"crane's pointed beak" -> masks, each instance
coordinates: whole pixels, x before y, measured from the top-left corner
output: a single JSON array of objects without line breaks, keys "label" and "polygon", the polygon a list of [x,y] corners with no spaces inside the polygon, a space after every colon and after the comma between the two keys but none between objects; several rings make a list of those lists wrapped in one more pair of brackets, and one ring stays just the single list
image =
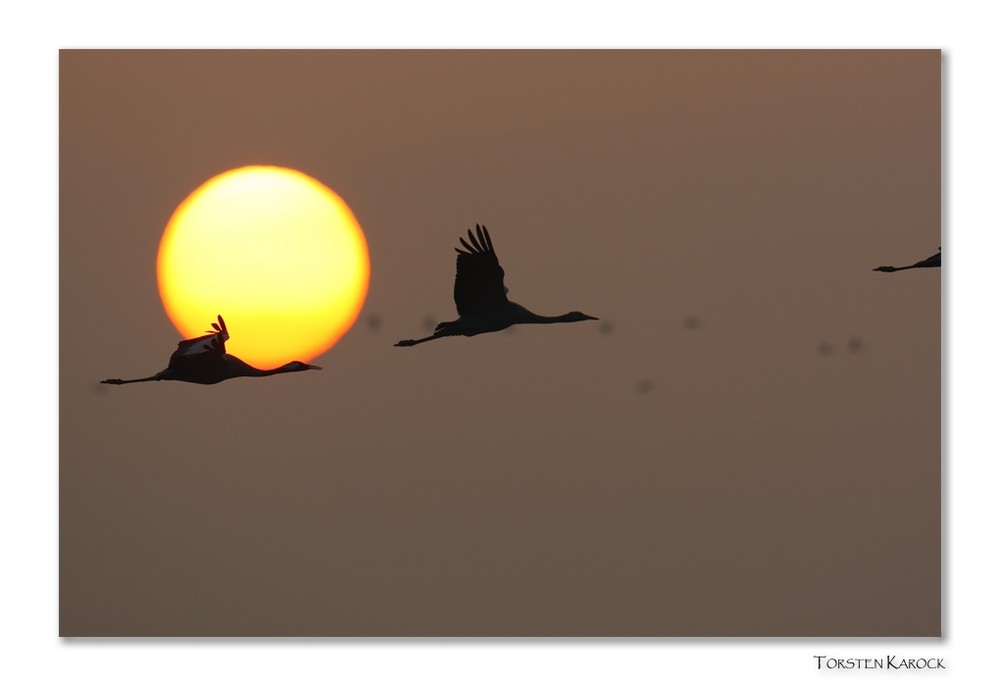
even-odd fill
[{"label": "crane's pointed beak", "polygon": [[314,365],[311,365],[307,364],[306,367],[309,369],[320,370],[323,368],[322,367]]}]

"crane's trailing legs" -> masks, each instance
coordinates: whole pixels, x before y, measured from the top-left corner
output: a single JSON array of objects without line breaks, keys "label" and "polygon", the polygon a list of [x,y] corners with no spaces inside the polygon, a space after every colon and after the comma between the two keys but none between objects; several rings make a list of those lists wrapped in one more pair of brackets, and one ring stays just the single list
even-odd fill
[{"label": "crane's trailing legs", "polygon": [[939,252],[935,255],[910,265],[900,267],[890,266],[880,266],[873,269],[873,271],[888,272],[893,272],[916,268],[928,268],[941,267],[941,253],[939,248]]},{"label": "crane's trailing legs", "polygon": [[164,372],[159,373],[149,377],[125,380],[116,378],[102,380],[100,383],[118,385],[141,382],[152,381],[158,381],[162,379]]}]

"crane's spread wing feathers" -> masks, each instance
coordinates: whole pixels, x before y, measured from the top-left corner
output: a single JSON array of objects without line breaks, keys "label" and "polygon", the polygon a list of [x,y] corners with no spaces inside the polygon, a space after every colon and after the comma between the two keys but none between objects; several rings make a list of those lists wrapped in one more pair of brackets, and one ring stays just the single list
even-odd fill
[{"label": "crane's spread wing feathers", "polygon": [[493,249],[493,245],[485,226],[476,224],[476,234],[468,230],[469,242],[460,236],[460,242],[464,249],[456,247],[457,257],[454,297],[459,317],[472,316],[501,307],[508,302],[506,295],[507,290],[504,285],[504,272]]},{"label": "crane's spread wing feathers", "polygon": [[220,358],[226,354],[225,341],[229,339],[228,331],[222,316],[218,314],[218,323],[211,323],[215,332],[210,332],[206,335],[181,341],[171,357],[170,367],[180,362],[187,361],[197,356],[204,355],[209,355]]}]

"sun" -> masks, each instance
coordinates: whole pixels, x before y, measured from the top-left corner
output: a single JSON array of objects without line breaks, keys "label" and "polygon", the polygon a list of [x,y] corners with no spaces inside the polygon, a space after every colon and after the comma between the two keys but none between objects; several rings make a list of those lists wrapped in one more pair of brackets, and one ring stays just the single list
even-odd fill
[{"label": "sun", "polygon": [[350,329],[360,312],[367,293],[370,271],[369,255],[363,231],[347,204],[328,187],[300,171],[276,166],[246,166],[216,175],[192,192],[175,210],[162,235],[157,260],[158,289],[167,315],[185,339],[203,334],[219,313],[225,318],[231,336],[226,350],[254,366],[269,368],[294,360],[307,362],[329,349]]}]

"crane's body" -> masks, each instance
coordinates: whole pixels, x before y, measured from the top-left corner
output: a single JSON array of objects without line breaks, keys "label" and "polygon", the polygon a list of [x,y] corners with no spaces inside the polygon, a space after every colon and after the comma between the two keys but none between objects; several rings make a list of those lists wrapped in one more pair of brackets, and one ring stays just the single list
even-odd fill
[{"label": "crane's body", "polygon": [[244,376],[256,377],[273,375],[280,373],[320,369],[320,367],[295,361],[274,369],[261,370],[226,352],[224,342],[230,338],[223,318],[219,314],[217,323],[212,324],[215,331],[203,336],[181,341],[169,360],[167,368],[149,377],[125,380],[119,379],[104,379],[101,383],[117,385],[149,381],[174,380],[208,385],[215,384],[228,379]]},{"label": "crane's body", "polygon": [[456,320],[439,323],[432,335],[418,339],[401,340],[394,345],[405,347],[448,336],[470,336],[502,330],[516,324],[539,324],[593,320],[598,318],[575,311],[555,316],[538,315],[517,303],[508,300],[503,278],[505,274],[494,251],[492,242],[486,228],[477,224],[475,234],[468,230],[469,242],[460,237],[463,248],[455,248],[457,254],[454,299],[459,316]]}]

